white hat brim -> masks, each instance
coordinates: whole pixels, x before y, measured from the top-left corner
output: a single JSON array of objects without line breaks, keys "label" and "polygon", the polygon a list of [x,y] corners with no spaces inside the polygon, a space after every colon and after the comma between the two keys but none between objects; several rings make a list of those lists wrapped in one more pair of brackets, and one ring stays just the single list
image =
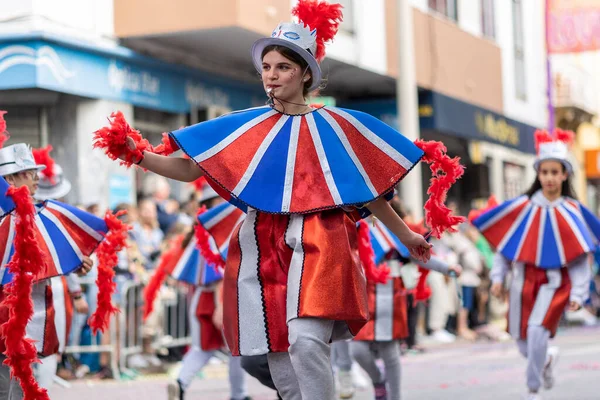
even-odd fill
[{"label": "white hat brim", "polygon": [[254,42],[252,49],[252,57],[254,66],[259,73],[262,73],[262,54],[264,49],[269,46],[274,45],[286,47],[298,53],[307,63],[311,71],[311,75],[313,80],[311,85],[308,90],[309,92],[318,88],[322,78],[321,68],[313,55],[306,50],[299,46],[286,40],[278,38],[261,38]]},{"label": "white hat brim", "polygon": [[60,184],[56,185],[49,189],[41,188],[39,186],[34,197],[39,200],[45,201],[46,200],[54,200],[62,198],[67,195],[70,191],[72,187],[71,183],[67,179],[63,179]]},{"label": "white hat brim", "polygon": [[34,170],[38,172],[43,170],[46,169],[46,165],[36,165],[35,167],[21,168],[17,166],[15,165],[17,164],[10,164],[12,165],[8,165],[1,167],[0,168],[0,175],[4,177],[5,176],[25,171]]},{"label": "white hat brim", "polygon": [[570,176],[572,174],[573,170],[572,164],[567,160],[563,159],[555,158],[548,157],[550,158],[543,158],[541,159],[539,158],[534,161],[534,168],[537,172],[539,170],[539,166],[542,162],[547,161],[556,161],[561,163],[564,165],[567,172]]}]

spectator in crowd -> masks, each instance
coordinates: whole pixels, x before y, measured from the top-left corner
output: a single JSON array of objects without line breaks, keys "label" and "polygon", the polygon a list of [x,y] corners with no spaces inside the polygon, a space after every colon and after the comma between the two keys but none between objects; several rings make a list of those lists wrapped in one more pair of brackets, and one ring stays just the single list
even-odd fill
[{"label": "spectator in crowd", "polygon": [[144,194],[152,199],[156,206],[158,225],[163,234],[166,234],[172,225],[178,221],[177,209],[173,207],[176,203],[170,200],[171,190],[168,180],[166,178],[153,174],[149,174],[144,181]]},{"label": "spectator in crowd", "polygon": [[143,258],[143,263],[146,269],[153,269],[155,262],[160,254],[161,250],[161,244],[165,234],[159,228],[156,203],[149,199],[143,199],[138,203],[139,219],[133,225],[132,236]]}]

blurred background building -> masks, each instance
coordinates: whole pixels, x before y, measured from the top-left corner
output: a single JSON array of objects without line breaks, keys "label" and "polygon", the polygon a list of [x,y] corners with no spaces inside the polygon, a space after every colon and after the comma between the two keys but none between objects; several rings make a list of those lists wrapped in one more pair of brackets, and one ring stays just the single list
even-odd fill
[{"label": "blurred background building", "polygon": [[[161,133],[218,116],[229,111],[264,104],[266,98],[249,54],[252,41],[271,32],[278,22],[287,20],[294,0],[173,0],[169,2],[154,0],[0,0],[0,108],[10,111],[6,117],[13,141],[25,141],[35,146],[53,144],[55,157],[75,185],[69,201],[113,206],[122,201],[133,202],[144,187],[142,172],[123,169],[92,148],[92,132],[104,125],[110,113],[119,109],[152,143],[158,143]],[[398,126],[395,78],[398,70],[396,8],[401,1],[410,1],[414,28],[414,55],[421,137],[443,141],[452,155],[460,156],[467,167],[465,177],[450,194],[467,211],[473,200],[487,198],[493,191],[501,200],[522,193],[533,180],[534,129],[547,127],[548,116],[544,0],[343,0],[345,20],[323,66],[329,84],[313,101],[355,108],[372,114],[390,124]],[[585,157],[598,159],[600,140],[594,118],[598,111],[600,57],[597,53],[557,56],[552,78],[558,125],[579,132],[577,143],[580,171],[577,189],[584,201],[596,201],[600,167],[585,172]],[[187,195],[188,186],[171,182],[172,193],[181,199]],[[423,182],[430,177],[425,170]]]}]

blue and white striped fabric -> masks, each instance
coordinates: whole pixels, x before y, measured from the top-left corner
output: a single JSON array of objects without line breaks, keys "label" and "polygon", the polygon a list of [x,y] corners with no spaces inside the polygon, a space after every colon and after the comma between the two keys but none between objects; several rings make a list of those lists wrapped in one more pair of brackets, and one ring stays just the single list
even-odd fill
[{"label": "blue and white striped fabric", "polygon": [[7,192],[10,186],[3,177],[0,177],[0,218],[11,212],[15,208],[15,204],[12,199],[12,198],[7,195]]},{"label": "blue and white striped fabric", "polygon": [[207,264],[196,245],[196,241],[192,238],[179,259],[176,264],[171,274],[174,279],[196,286],[207,286],[222,279],[222,274],[213,265]]},{"label": "blue and white striped fabric", "polygon": [[375,263],[378,265],[383,262],[388,255],[392,252],[397,252],[402,258],[410,258],[410,252],[394,234],[380,221],[374,218],[370,218],[366,221],[369,227],[371,243],[375,256]]},{"label": "blue and white striped fabric", "polygon": [[422,157],[423,151],[395,130],[372,116],[361,112],[326,106],[303,115],[293,116],[281,113],[269,107],[260,107],[233,113],[173,132],[170,136],[186,154],[196,161],[200,168],[227,193],[226,199],[238,207],[240,203],[263,212],[280,213],[307,213],[346,206],[365,204],[391,191]]}]

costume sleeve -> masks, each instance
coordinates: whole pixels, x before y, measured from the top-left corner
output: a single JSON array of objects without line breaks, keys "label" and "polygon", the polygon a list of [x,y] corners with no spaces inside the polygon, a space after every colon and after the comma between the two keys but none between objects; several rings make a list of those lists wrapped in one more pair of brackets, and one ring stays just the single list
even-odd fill
[{"label": "costume sleeve", "polygon": [[581,305],[589,298],[589,289],[591,277],[591,270],[587,256],[582,256],[568,265],[568,271],[572,286],[570,294],[570,301],[574,301]]},{"label": "costume sleeve", "polygon": [[82,289],[81,290],[80,280],[78,276],[74,274],[68,274],[66,277],[67,283],[67,287],[70,294],[74,294],[81,293]]},{"label": "costume sleeve", "polygon": [[424,263],[417,262],[413,259],[412,261],[416,263],[424,268],[441,273],[447,275],[449,274],[449,264],[441,258],[436,256],[432,256],[428,262]]},{"label": "costume sleeve", "polygon": [[490,276],[492,283],[503,283],[506,276],[510,268],[510,263],[501,253],[496,253],[494,257],[493,267],[490,273]]}]

